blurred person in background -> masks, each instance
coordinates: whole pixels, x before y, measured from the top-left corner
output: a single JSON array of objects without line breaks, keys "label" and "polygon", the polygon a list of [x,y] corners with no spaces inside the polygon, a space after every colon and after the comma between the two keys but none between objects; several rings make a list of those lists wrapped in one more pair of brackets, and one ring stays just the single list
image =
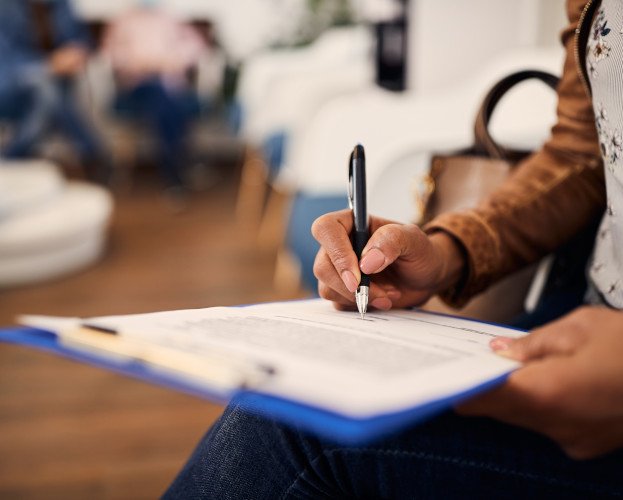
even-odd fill
[{"label": "blurred person in background", "polygon": [[199,99],[192,85],[192,73],[207,47],[203,38],[193,27],[180,21],[171,14],[160,8],[156,0],[140,0],[136,6],[111,23],[105,35],[103,49],[112,66],[117,87],[117,94],[114,105],[115,110],[122,115],[145,120],[154,131],[160,150],[160,166],[167,189],[167,194],[177,197],[184,196],[184,167],[188,157],[185,145],[185,139],[190,121],[199,114]]},{"label": "blurred person in background", "polygon": [[109,175],[110,167],[101,142],[79,110],[74,94],[75,78],[84,68],[89,54],[89,40],[85,28],[76,17],[68,0],[0,0],[0,119],[8,121],[13,127],[13,133],[8,142],[2,150],[2,156],[12,159],[35,156],[37,147],[50,129],[59,128],[67,135],[76,149],[89,179],[104,182]]}]

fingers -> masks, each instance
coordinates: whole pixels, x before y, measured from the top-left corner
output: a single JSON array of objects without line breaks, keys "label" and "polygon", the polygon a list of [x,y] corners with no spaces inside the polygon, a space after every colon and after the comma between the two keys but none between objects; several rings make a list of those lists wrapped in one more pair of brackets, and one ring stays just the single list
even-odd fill
[{"label": "fingers", "polygon": [[[431,274],[432,247],[426,235],[415,225],[403,225],[372,217],[370,221],[372,236],[364,251],[362,260],[359,262],[352,246],[350,236],[353,226],[352,212],[348,209],[320,216],[312,226],[312,233],[321,246],[314,263],[314,274],[319,281],[319,292],[322,297],[342,305],[352,304],[361,278],[361,271],[375,275],[370,288],[370,306],[379,309],[389,309],[397,304],[410,305],[424,301],[431,293],[427,284],[431,279],[424,279],[425,285],[420,289],[416,281]],[[402,290],[398,290],[411,273],[417,278],[411,285],[414,292],[417,291],[416,302],[408,301]],[[403,264],[407,264],[404,269],[395,269],[397,273],[378,275],[399,258],[404,259]]]},{"label": "fingers", "polygon": [[[353,293],[345,283],[344,278],[340,277],[325,248],[321,247],[316,256],[313,269],[314,273],[319,283],[319,292],[322,297],[332,301],[338,297],[352,301]],[[352,277],[355,281],[354,286],[356,291],[357,283],[356,278]],[[342,271],[343,276],[346,271]],[[328,293],[331,289],[331,294]]]},{"label": "fingers", "polygon": [[586,338],[586,330],[582,325],[588,321],[584,316],[589,315],[584,308],[533,331],[527,336],[517,339],[512,339],[504,337],[499,337],[491,341],[490,346],[498,354],[523,362],[532,361],[550,356],[568,356],[577,350],[584,342]]},{"label": "fingers", "polygon": [[[347,288],[332,264],[325,250],[321,248],[316,257],[314,268],[315,274],[319,281],[318,287],[319,295],[323,298],[332,301],[337,306],[350,309],[354,304],[354,293]],[[395,301],[399,300],[402,296],[401,292],[390,285],[382,283],[377,283],[373,282],[370,287],[370,306],[376,309],[389,310]]]},{"label": "fingers", "polygon": [[417,260],[422,254],[424,249],[430,247],[427,237],[416,225],[406,225],[391,223],[382,226],[375,231],[363,251],[360,266],[361,270],[367,274],[373,274],[381,272],[400,257],[406,260]]},{"label": "fingers", "polygon": [[455,408],[458,413],[465,416],[488,416],[510,424],[520,426],[550,437],[571,457],[577,459],[591,458],[619,447],[618,443],[623,442],[623,429],[620,425],[620,417],[598,418],[591,415],[592,409],[586,410],[586,405],[572,404],[577,388],[581,383],[581,377],[573,377],[565,360],[558,359],[553,361],[532,364],[515,372],[504,385],[481,396],[469,400]]},{"label": "fingers", "polygon": [[326,252],[335,269],[349,291],[354,292],[360,279],[360,269],[367,274],[375,274],[380,272],[400,257],[410,260],[415,260],[422,255],[422,249],[429,249],[430,245],[427,237],[417,226],[392,223],[388,221],[373,219],[371,226],[372,234],[368,243],[362,253],[362,259],[359,263],[353,250],[349,235],[352,230],[352,214],[350,210],[342,210],[319,217],[312,226],[312,233]]},{"label": "fingers", "polygon": [[322,215],[312,224],[312,233],[314,237],[321,245],[321,250],[317,256],[314,266],[314,274],[322,282],[327,284],[343,295],[346,290],[351,294],[355,292],[360,281],[361,277],[357,258],[354,252],[349,236],[353,226],[352,213],[349,209]]},{"label": "fingers", "polygon": [[354,294],[349,294],[347,297],[337,291],[326,284],[320,281],[318,285],[318,292],[321,297],[334,303],[335,306],[339,309],[348,309],[353,307],[355,303],[354,298]]},{"label": "fingers", "polygon": [[[579,309],[557,321],[540,328],[521,340],[497,339],[493,344],[509,344],[504,350],[516,358],[531,361],[510,375],[506,383],[498,389],[462,404],[457,410],[464,415],[484,415],[527,428],[548,436],[559,444],[568,455],[579,459],[590,458],[620,446],[623,441],[623,431],[619,408],[620,394],[615,381],[619,379],[620,367],[616,353],[616,344],[609,335],[607,327],[620,319],[620,313],[597,307]],[[615,327],[613,334],[618,339],[620,331]],[[612,364],[608,360],[608,351],[613,353]],[[604,349],[596,348],[602,341]],[[617,425],[621,433],[616,435]]]},{"label": "fingers", "polygon": [[556,360],[530,364],[512,373],[504,384],[494,389],[467,401],[456,408],[457,412],[467,416],[488,416],[510,424],[522,426],[543,433],[549,432],[552,422],[560,421],[561,415],[564,415],[569,394],[573,392],[570,388],[575,382],[575,377],[568,374],[567,365],[561,360]]},{"label": "fingers", "polygon": [[[369,305],[371,309],[384,310],[388,310],[392,308],[395,301],[400,298],[400,292],[392,289],[388,292],[377,286],[372,285],[370,295],[370,301]],[[350,294],[349,296],[345,296],[320,281],[318,288],[319,295],[323,298],[332,302],[337,309],[344,310],[352,310],[356,309],[355,305],[354,294]]]}]

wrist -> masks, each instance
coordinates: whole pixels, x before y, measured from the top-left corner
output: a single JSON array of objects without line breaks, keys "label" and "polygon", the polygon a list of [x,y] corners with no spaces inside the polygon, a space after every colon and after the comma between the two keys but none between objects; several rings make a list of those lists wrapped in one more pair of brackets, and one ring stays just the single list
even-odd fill
[{"label": "wrist", "polygon": [[464,249],[460,242],[451,235],[443,231],[436,231],[429,235],[429,240],[433,248],[434,253],[439,260],[439,271],[435,291],[437,293],[445,291],[449,289],[460,287],[464,282],[467,271],[467,257]]}]

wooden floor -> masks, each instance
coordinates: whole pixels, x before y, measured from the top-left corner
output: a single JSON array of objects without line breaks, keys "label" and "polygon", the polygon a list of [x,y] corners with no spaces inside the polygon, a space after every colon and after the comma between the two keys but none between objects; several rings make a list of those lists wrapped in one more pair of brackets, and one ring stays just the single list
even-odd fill
[{"label": "wooden floor", "polygon": [[[0,345],[0,498],[124,499],[155,498],[161,494],[180,468],[198,440],[222,410],[220,406],[93,368],[14,346]],[[271,289],[275,255],[269,250],[257,251],[252,234],[237,227],[233,215],[238,176],[235,170],[220,170],[221,178],[217,185],[201,193],[194,193],[189,207],[183,214],[173,214],[164,203],[156,178],[139,179],[130,192],[118,196],[109,246],[100,263],[81,273],[43,285],[0,291],[0,326],[12,325],[16,314],[28,313],[85,316],[239,304],[287,298]]]}]

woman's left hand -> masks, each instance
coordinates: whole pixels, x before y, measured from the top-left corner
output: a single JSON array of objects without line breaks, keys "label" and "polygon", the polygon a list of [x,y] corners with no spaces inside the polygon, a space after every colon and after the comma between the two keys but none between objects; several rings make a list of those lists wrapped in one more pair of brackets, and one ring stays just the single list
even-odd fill
[{"label": "woman's left hand", "polygon": [[578,459],[592,458],[623,446],[623,312],[599,307],[583,307],[556,321],[546,325],[519,339],[495,338],[490,345],[497,353],[525,363],[523,367],[511,374],[504,385],[459,406],[456,411],[464,415],[487,416],[532,430],[548,436],[558,443],[569,456]]}]

